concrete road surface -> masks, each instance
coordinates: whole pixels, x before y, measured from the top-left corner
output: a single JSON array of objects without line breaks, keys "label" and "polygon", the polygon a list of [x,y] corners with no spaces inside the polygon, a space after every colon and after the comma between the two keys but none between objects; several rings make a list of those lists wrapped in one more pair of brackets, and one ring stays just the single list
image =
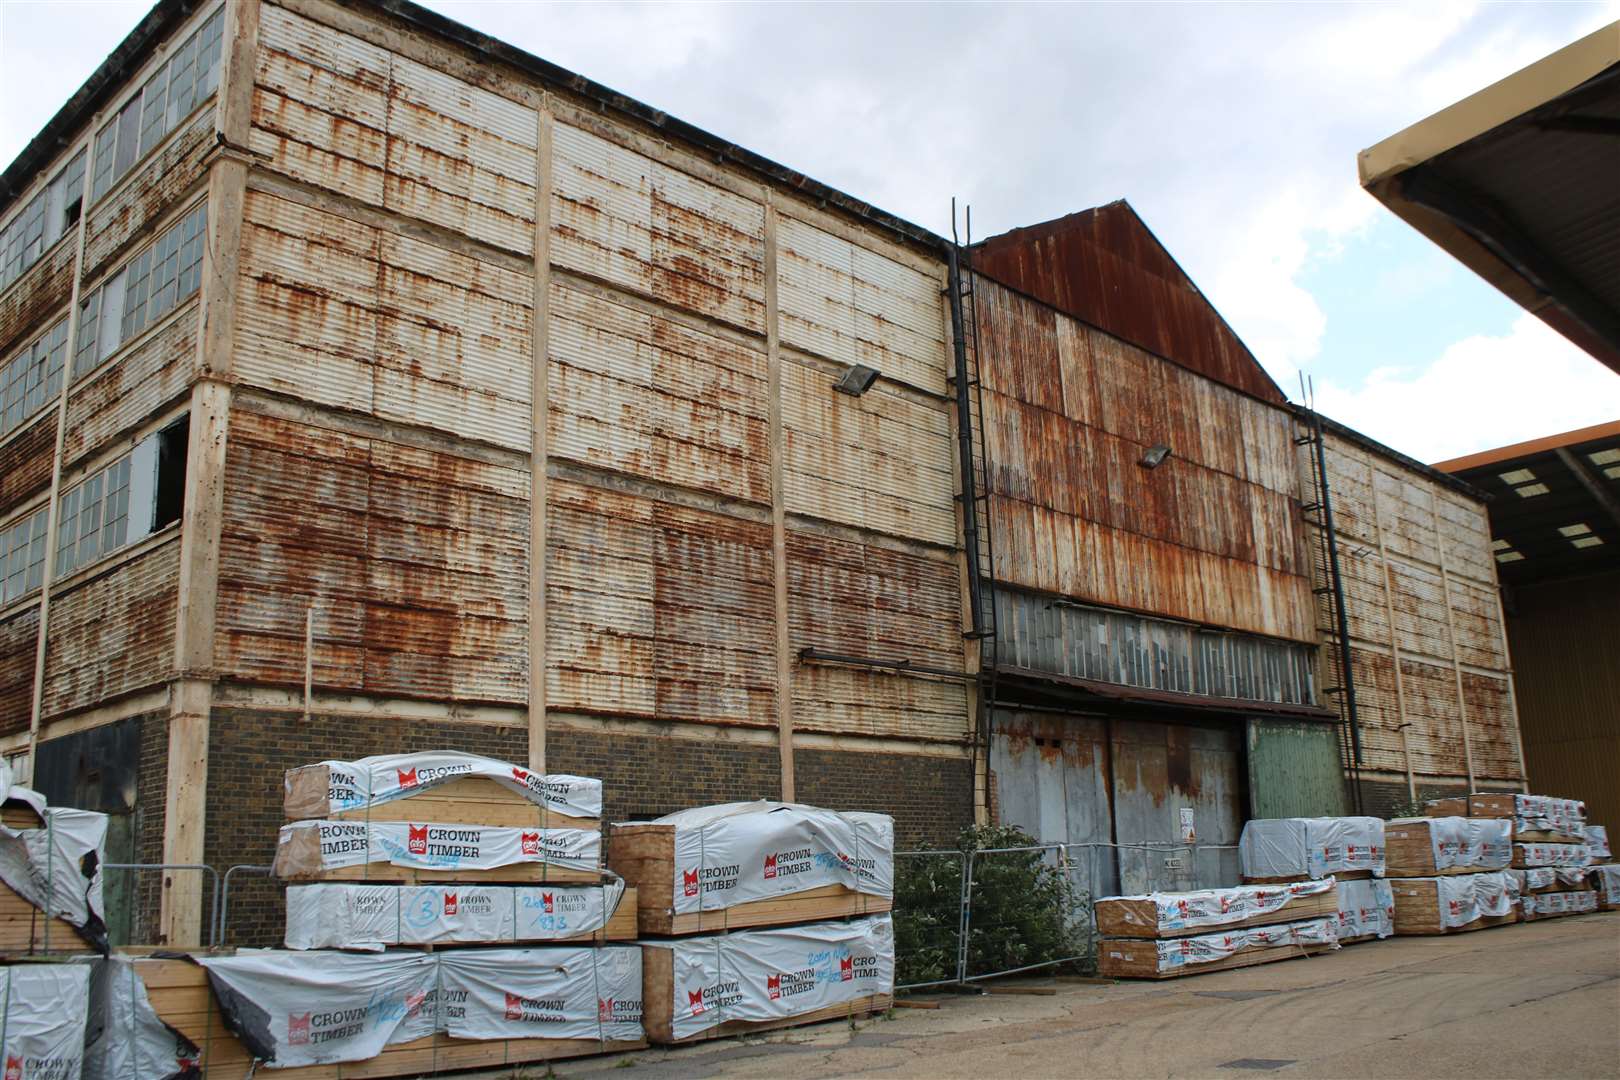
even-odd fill
[{"label": "concrete road surface", "polygon": [[1008,985],[1054,987],[1050,997],[1003,994],[949,997],[938,1011],[897,1009],[890,1018],[865,1021],[855,1030],[840,1022],[676,1049],[556,1063],[557,1076],[644,1080],[721,1077],[820,1080],[836,1077],[1225,1077],[1620,1077],[1620,913],[1601,913],[1520,924],[1441,938],[1399,938],[1354,945],[1331,954],[1176,980],[1105,985],[1033,980]]}]

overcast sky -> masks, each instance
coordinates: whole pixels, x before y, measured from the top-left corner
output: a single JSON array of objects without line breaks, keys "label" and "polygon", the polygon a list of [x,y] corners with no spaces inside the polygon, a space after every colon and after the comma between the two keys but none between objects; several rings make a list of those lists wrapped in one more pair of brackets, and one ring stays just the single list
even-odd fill
[{"label": "overcast sky", "polygon": [[[938,232],[948,232],[951,195],[972,203],[979,236],[1126,197],[1292,397],[1300,370],[1314,377],[1322,410],[1407,453],[1431,461],[1620,417],[1620,379],[1489,288],[1359,190],[1355,161],[1357,151],[1620,16],[1620,0],[1568,4],[1262,5],[586,5],[437,0],[429,6]],[[9,162],[145,12],[145,2],[0,0],[0,160]]]}]

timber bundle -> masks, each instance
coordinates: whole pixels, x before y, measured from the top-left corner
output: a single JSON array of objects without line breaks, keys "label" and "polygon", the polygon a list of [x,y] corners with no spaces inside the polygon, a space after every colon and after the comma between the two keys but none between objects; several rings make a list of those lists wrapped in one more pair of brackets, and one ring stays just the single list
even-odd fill
[{"label": "timber bundle", "polygon": [[0,852],[6,959],[49,960],[0,968],[5,1005],[0,1054],[59,1080],[248,1075],[260,1065],[291,1078],[348,1076],[354,1062],[368,1076],[412,1076],[454,1069],[509,1066],[703,1039],[886,1010],[893,996],[893,824],[887,816],[763,802],[692,809],[652,822],[613,826],[610,868],[602,866],[601,783],[591,778],[543,775],[474,754],[436,752],[316,764],[288,772],[275,874],[287,883],[285,949],[109,953],[102,923],[100,881],[105,815],[47,807],[36,793],[5,783]]}]

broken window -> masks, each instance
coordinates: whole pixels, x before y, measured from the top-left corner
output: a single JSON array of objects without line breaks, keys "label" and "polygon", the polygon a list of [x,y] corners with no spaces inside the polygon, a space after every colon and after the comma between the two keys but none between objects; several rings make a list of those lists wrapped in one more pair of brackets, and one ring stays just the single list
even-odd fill
[{"label": "broken window", "polygon": [[139,442],[132,451],[89,475],[62,496],[58,529],[56,576],[64,576],[120,548],[140,540],[178,521],[183,508],[189,416],[185,416]]},{"label": "broken window", "polygon": [[0,288],[4,288],[30,267],[77,223],[82,207],[85,155],[82,149],[41,191],[22,208],[0,234]]},{"label": "broken window", "polygon": [[42,507],[5,526],[0,528],[0,603],[10,603],[42,585],[47,523],[46,508]]},{"label": "broken window", "polygon": [[55,398],[60,390],[66,354],[67,334],[67,320],[63,318],[31,344],[12,357],[0,370],[0,436],[9,434]]},{"label": "broken window", "polygon": [[74,362],[74,377],[82,376],[108,358],[119,347],[195,293],[200,285],[200,268],[206,234],[206,203],[200,204],[81,300],[79,341]]}]

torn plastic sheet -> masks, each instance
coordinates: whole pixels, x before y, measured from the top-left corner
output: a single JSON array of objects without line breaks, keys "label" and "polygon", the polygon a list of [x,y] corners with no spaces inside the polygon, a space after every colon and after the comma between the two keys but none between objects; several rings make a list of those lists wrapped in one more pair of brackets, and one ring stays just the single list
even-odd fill
[{"label": "torn plastic sheet", "polygon": [[1391,883],[1384,878],[1338,881],[1338,936],[1340,940],[1367,937],[1386,938],[1393,935],[1394,903]]},{"label": "torn plastic sheet", "polygon": [[317,763],[328,767],[330,812],[336,813],[380,804],[414,795],[447,781],[467,777],[489,778],[541,805],[567,815],[595,818],[601,815],[602,785],[599,779],[559,774],[538,774],[511,763],[450,750],[418,753],[374,756],[351,762],[327,761]]},{"label": "torn plastic sheet", "polygon": [[272,1068],[367,1060],[390,1046],[441,1032],[463,1038],[641,1039],[641,952],[634,946],[446,950],[435,953],[391,951],[381,953],[244,951],[234,956],[200,958],[226,1022],[252,1056]]},{"label": "torn plastic sheet", "polygon": [[1597,911],[1598,892],[1590,890],[1525,895],[1521,900],[1526,917],[1541,917],[1576,914]]},{"label": "torn plastic sheet", "polygon": [[1582,836],[1585,826],[1586,808],[1583,801],[1547,796],[1516,794],[1514,798],[1515,828],[1518,832],[1542,831],[1563,833],[1574,836]]},{"label": "torn plastic sheet", "polygon": [[1465,867],[1492,870],[1506,868],[1513,861],[1512,824],[1503,818],[1434,817],[1398,819],[1389,823],[1407,825],[1427,823],[1435,869],[1440,870]]},{"label": "torn plastic sheet", "polygon": [[84,1080],[175,1080],[196,1075],[201,1050],[158,1017],[150,1002],[144,981],[128,958],[116,955],[106,958],[83,961],[91,970],[83,1072]]},{"label": "torn plastic sheet", "polygon": [[731,1021],[768,1021],[800,1015],[874,995],[892,995],[894,978],[894,943],[891,917],[884,915],[842,922],[832,922],[664,941],[646,941],[644,946],[671,949],[673,985],[671,989],[672,1035],[679,1040]]},{"label": "torn plastic sheet", "polygon": [[1517,882],[1505,870],[1481,873],[1440,876],[1425,879],[1435,881],[1439,917],[1442,925],[1449,928],[1464,926],[1482,917],[1499,917],[1511,914],[1519,895]]},{"label": "torn plastic sheet", "polygon": [[1532,842],[1515,844],[1525,868],[1543,867],[1582,868],[1590,863],[1589,848],[1584,844],[1570,844]]},{"label": "torn plastic sheet", "polygon": [[[1278,915],[1280,920],[1288,918],[1287,906],[1304,897],[1328,892],[1336,886],[1333,878],[1270,886],[1252,885],[1219,889],[1109,897],[1103,900],[1151,901],[1156,913],[1156,925],[1143,930],[1171,930],[1228,925],[1261,916]],[[1130,917],[1130,909],[1123,909],[1126,917]]]},{"label": "torn plastic sheet", "polygon": [[598,829],[558,829],[384,821],[333,821],[324,819],[291,823],[280,828],[275,872],[284,878],[376,862],[428,871],[492,869],[527,863],[539,863],[592,872],[600,867],[601,835]]},{"label": "torn plastic sheet", "polygon": [[1605,826],[1587,825],[1584,829],[1584,836],[1590,855],[1594,860],[1609,859],[1613,856]]},{"label": "torn plastic sheet", "polygon": [[1243,876],[1254,878],[1274,878],[1303,877],[1319,879],[1337,874],[1370,871],[1377,877],[1385,873],[1384,821],[1371,817],[1302,818],[1254,819],[1245,824],[1240,840],[1239,851]]},{"label": "torn plastic sheet", "polygon": [[561,885],[527,886],[455,884],[427,886],[383,884],[332,883],[292,886],[286,890],[287,914],[285,944],[292,949],[333,948],[379,950],[388,945],[561,940],[600,931],[616,910],[624,894],[624,882],[616,879],[600,885]]},{"label": "torn plastic sheet", "polygon": [[31,789],[13,785],[10,768],[0,764],[0,801],[17,800],[32,808],[45,824],[43,828],[13,829],[0,823],[0,880],[31,904],[74,925],[89,944],[104,953],[108,950],[102,895],[102,870],[107,822],[106,814],[76,809],[48,806],[44,797]]},{"label": "torn plastic sheet", "polygon": [[0,1059],[6,1079],[76,1080],[82,1075],[91,970],[87,963],[31,963],[0,967]]},{"label": "torn plastic sheet", "polygon": [[1337,918],[1323,918],[1264,926],[1231,929],[1219,933],[1156,941],[1157,971],[1161,972],[1223,960],[1247,948],[1285,945],[1328,945],[1338,948]]},{"label": "torn plastic sheet", "polygon": [[893,895],[893,820],[888,815],[855,812],[843,813],[797,804],[760,801],[712,806],[678,812],[649,824],[674,826],[673,896],[675,913],[718,910],[744,903],[839,884],[853,891],[885,897]]}]

